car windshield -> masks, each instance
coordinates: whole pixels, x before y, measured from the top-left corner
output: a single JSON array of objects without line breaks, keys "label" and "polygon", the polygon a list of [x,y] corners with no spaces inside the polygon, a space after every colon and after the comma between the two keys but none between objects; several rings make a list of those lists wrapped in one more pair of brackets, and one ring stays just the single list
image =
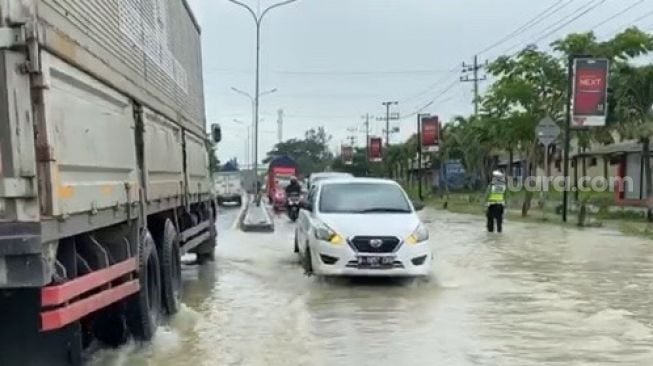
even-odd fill
[{"label": "car windshield", "polygon": [[409,213],[413,211],[402,189],[395,185],[390,184],[368,183],[336,183],[323,186],[320,198],[320,212],[325,213]]}]

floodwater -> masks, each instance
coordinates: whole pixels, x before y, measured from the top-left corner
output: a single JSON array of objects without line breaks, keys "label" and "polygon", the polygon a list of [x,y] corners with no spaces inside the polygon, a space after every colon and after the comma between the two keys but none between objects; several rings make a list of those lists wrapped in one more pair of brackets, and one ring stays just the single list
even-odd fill
[{"label": "floodwater", "polygon": [[93,356],[92,366],[275,365],[593,365],[653,365],[653,243],[646,239],[626,237],[609,230],[582,231],[551,226],[507,222],[503,235],[484,233],[482,218],[427,210],[421,213],[429,228],[436,257],[432,279],[416,281],[359,280],[325,281],[303,275],[292,249],[293,227],[284,216],[278,218],[275,234],[246,234],[232,228],[238,210],[224,210],[218,223],[220,231],[217,260],[213,266],[184,268],[185,304],[181,312],[161,328],[152,344],[140,345],[132,343],[117,350],[102,350]]}]

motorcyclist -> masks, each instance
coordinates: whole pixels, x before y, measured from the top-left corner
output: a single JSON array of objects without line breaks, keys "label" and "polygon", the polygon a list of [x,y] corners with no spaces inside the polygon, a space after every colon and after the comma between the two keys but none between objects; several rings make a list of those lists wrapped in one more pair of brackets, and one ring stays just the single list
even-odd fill
[{"label": "motorcyclist", "polygon": [[302,191],[301,185],[299,183],[297,178],[293,176],[290,180],[290,184],[285,188],[286,197],[288,197],[292,195],[300,195]]},{"label": "motorcyclist", "polygon": [[497,232],[501,233],[503,220],[505,201],[506,191],[507,189],[505,175],[499,170],[493,172],[493,176],[490,184],[488,187],[486,195],[487,210],[486,214],[487,218],[487,228],[488,232],[494,232],[494,225],[496,220]]}]

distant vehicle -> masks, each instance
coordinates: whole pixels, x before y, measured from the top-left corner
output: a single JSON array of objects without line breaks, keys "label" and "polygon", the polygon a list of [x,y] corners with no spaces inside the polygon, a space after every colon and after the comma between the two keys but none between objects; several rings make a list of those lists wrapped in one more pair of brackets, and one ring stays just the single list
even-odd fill
[{"label": "distant vehicle", "polygon": [[319,173],[314,173],[310,175],[308,182],[308,188],[312,187],[316,183],[327,179],[346,178],[353,178],[353,175],[349,173],[337,172],[321,172]]},{"label": "distant vehicle", "polygon": [[220,172],[215,177],[215,185],[217,196],[217,201],[219,205],[223,205],[225,203],[235,203],[240,206],[242,203],[242,198],[243,190],[241,176],[241,172]]},{"label": "distant vehicle", "polygon": [[267,179],[267,188],[266,192],[269,200],[275,210],[278,211],[285,209],[286,200],[285,189],[289,184],[292,177],[297,175],[297,166],[295,160],[288,156],[281,156],[272,160],[269,165]]},{"label": "distant vehicle", "polygon": [[412,203],[403,189],[394,181],[379,179],[358,178],[327,179],[311,190],[298,219],[295,235],[295,250],[298,254],[306,272],[326,276],[406,276],[410,277],[427,276],[430,272],[432,254],[429,242],[429,233],[415,212],[423,207]]}]

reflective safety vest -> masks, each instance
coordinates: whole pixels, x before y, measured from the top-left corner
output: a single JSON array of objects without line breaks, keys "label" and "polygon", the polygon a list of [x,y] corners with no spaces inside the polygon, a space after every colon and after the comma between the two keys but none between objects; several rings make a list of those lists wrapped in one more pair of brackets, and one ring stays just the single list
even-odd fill
[{"label": "reflective safety vest", "polygon": [[506,185],[492,184],[490,187],[490,191],[487,199],[488,203],[499,203],[503,204],[505,201]]}]

